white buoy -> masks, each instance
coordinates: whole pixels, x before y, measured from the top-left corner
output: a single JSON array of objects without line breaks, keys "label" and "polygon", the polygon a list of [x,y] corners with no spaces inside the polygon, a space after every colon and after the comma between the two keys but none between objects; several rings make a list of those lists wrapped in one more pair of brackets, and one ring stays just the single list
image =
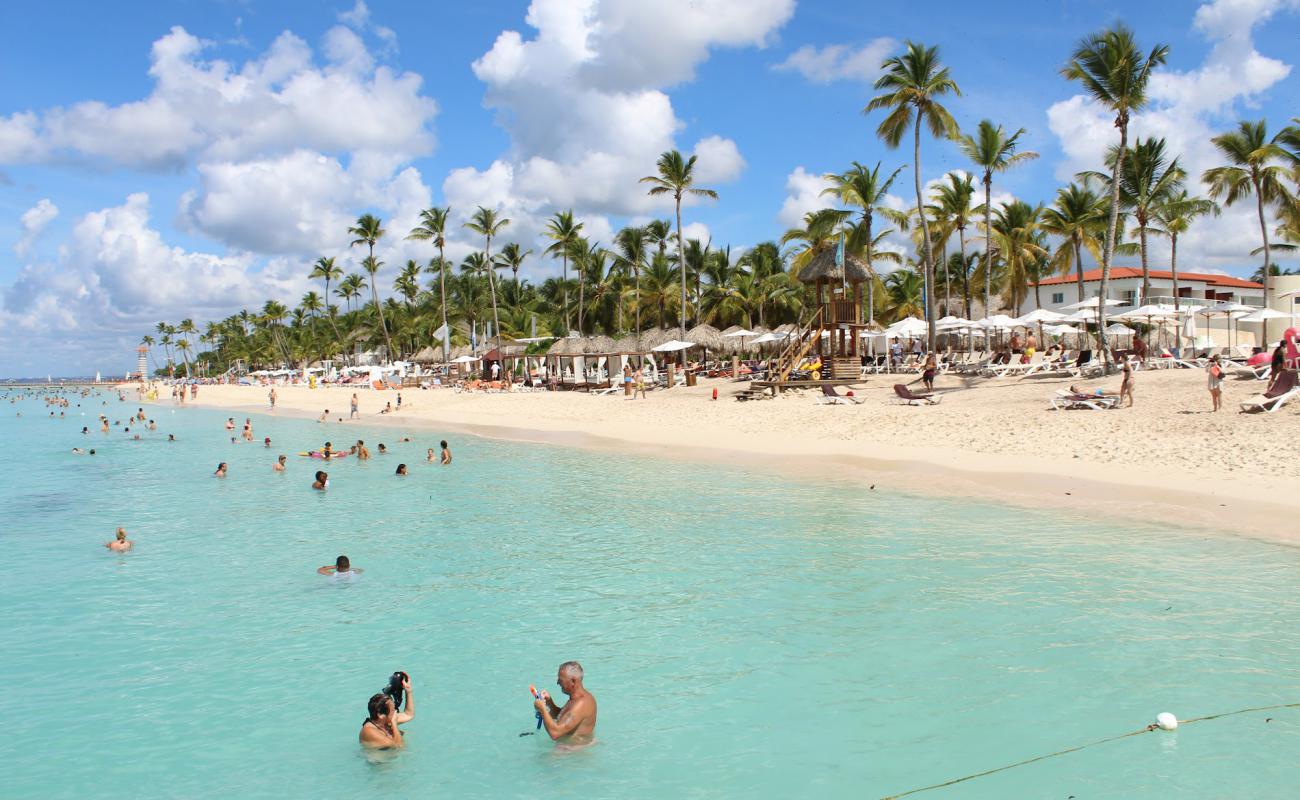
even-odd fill
[{"label": "white buoy", "polygon": [[1176,730],[1178,726],[1178,720],[1174,714],[1167,712],[1163,712],[1156,715],[1156,724],[1160,729],[1168,731]]}]

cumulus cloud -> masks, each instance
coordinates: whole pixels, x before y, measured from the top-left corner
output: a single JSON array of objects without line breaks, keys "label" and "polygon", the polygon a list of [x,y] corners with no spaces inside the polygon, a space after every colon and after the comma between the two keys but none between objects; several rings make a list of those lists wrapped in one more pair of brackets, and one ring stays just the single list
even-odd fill
[{"label": "cumulus cloud", "polygon": [[438,109],[434,100],[422,94],[422,79],[414,73],[397,73],[385,66],[376,66],[359,34],[340,25],[327,31],[323,44],[324,65],[315,64],[311,48],[292,32],[281,33],[266,52],[238,67],[224,60],[202,58],[212,44],[177,26],[152,44],[149,74],[155,84],[148,97],[115,105],[92,100],[41,111],[23,111],[0,119],[0,163],[82,159],[142,169],[176,169],[192,161],[245,159],[306,148],[330,153],[367,152],[402,161],[430,153],[435,143],[431,123]]},{"label": "cumulus cloud", "polygon": [[[1252,31],[1275,15],[1300,9],[1298,0],[1215,0],[1200,5],[1194,17],[1194,25],[1211,43],[1211,49],[1200,67],[1185,72],[1163,69],[1152,75],[1149,106],[1130,120],[1130,141],[1148,137],[1165,138],[1169,152],[1180,155],[1180,164],[1188,173],[1189,190],[1206,195],[1206,188],[1198,180],[1203,171],[1219,163],[1220,158],[1210,138],[1234,125],[1237,115],[1252,108],[1262,96],[1290,74],[1291,65],[1257,52]],[[1049,127],[1058,139],[1066,158],[1057,164],[1056,175],[1061,180],[1071,180],[1078,171],[1100,169],[1107,149],[1117,143],[1112,114],[1081,94],[1053,104],[1047,111]],[[1200,219],[1180,241],[1180,261],[1190,270],[1218,267],[1244,268],[1258,260],[1248,253],[1260,244],[1253,208],[1240,205],[1225,209],[1222,217]],[[1159,246],[1151,252],[1157,263],[1167,263],[1167,253]]]},{"label": "cumulus cloud", "polygon": [[798,166],[787,176],[786,187],[786,196],[776,217],[783,228],[788,229],[802,227],[805,214],[810,212],[835,206],[835,198],[829,195],[822,195],[823,191],[830,188],[832,184],[819,173],[810,173],[802,166]]},{"label": "cumulus cloud", "polygon": [[858,48],[839,44],[820,47],[806,45],[797,49],[784,60],[771,68],[777,71],[795,72],[814,83],[829,83],[840,80],[872,82],[881,74],[881,64],[898,46],[897,41],[889,37],[879,37]]},{"label": "cumulus cloud", "polygon": [[22,235],[14,247],[14,252],[20,259],[26,257],[36,240],[49,224],[57,217],[60,209],[47,198],[43,198],[36,205],[29,209],[20,216],[20,225],[23,231]]}]

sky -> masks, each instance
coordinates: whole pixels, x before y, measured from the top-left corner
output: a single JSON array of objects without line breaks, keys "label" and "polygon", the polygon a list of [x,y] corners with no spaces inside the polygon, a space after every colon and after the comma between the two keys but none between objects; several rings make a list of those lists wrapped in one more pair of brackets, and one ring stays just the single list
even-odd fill
[{"label": "sky", "polygon": [[[315,258],[334,255],[346,271],[360,271],[345,229],[363,212],[379,215],[389,233],[378,250],[385,290],[408,258],[428,262],[431,246],[402,240],[424,207],[451,205],[453,221],[447,256],[458,260],[481,244],[459,225],[479,205],[495,207],[513,221],[503,238],[541,253],[544,222],[555,211],[573,208],[590,240],[606,242],[620,226],[671,216],[671,202],[649,197],[639,182],[668,148],[697,155],[697,182],[721,195],[684,208],[685,233],[737,251],[780,236],[807,212],[828,205],[823,174],[859,163],[905,166],[889,202],[914,206],[909,148],[891,151],[874,136],[882,113],[862,114],[883,59],[900,52],[907,39],[937,46],[963,93],[945,102],[965,131],[986,117],[1012,130],[1024,127],[1023,147],[1041,156],[996,179],[995,198],[1046,202],[1079,170],[1096,169],[1117,136],[1111,118],[1058,73],[1079,38],[1120,20],[1134,28],[1141,46],[1170,45],[1168,65],[1153,78],[1150,106],[1133,120],[1133,136],[1163,136],[1193,178],[1218,162],[1210,137],[1245,119],[1267,119],[1271,134],[1300,109],[1295,43],[1300,39],[1300,0],[1222,0],[1146,3],[1092,0],[889,3],[831,0],[495,0],[489,3],[326,0],[179,0],[117,4],[79,0],[16,5],[0,31],[0,376],[110,374],[133,368],[135,346],[159,321],[215,320],[273,298],[293,307],[312,284],[305,278]],[[1257,267],[1258,227],[1251,203],[1199,223],[1179,243],[1179,269],[1247,275]],[[922,181],[970,168],[954,144],[926,138],[922,145]],[[521,272],[536,282],[559,272],[559,263],[535,254]],[[1155,246],[1152,264],[1167,266],[1167,247]]]}]

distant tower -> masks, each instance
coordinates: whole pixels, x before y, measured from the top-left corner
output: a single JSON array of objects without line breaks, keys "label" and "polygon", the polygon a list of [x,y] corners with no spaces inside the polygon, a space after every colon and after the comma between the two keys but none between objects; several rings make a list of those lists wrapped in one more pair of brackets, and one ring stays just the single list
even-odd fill
[{"label": "distant tower", "polygon": [[137,348],[138,360],[137,366],[140,377],[142,381],[147,379],[147,364],[148,346],[141,345]]}]

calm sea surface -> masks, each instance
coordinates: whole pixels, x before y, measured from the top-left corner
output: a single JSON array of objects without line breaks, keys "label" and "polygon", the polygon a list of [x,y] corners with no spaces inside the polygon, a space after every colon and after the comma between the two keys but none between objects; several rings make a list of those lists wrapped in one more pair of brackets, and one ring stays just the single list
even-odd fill
[{"label": "calm sea surface", "polygon": [[[124,420],[137,404],[101,394],[52,421],[39,401],[0,405],[0,500],[5,577],[0,583],[0,796],[7,798],[541,798],[870,798],[900,792],[1143,727],[1160,710],[1187,717],[1300,700],[1300,551],[1227,536],[887,493],[841,482],[797,483],[753,471],[454,436],[451,468],[423,463],[441,435],[412,429],[407,445],[391,430],[254,416],[257,444],[231,444],[220,411],[147,407],[159,426],[142,441],[96,431],[96,414]],[[1230,717],[1122,740],[919,796],[958,798],[1296,797],[1300,781],[1300,708]],[[562,754],[536,735],[527,685],[553,687],[556,665],[578,658],[599,701],[598,744],[578,754]],[[396,668],[412,674],[417,712],[400,755],[367,759],[356,745],[366,701]],[[319,462],[294,455],[325,440],[389,444],[392,455],[333,463],[328,493],[308,488]],[[366,573],[345,584],[314,573],[343,552]],[[123,524],[137,548],[119,557],[101,545]],[[290,454],[288,473],[271,472],[277,454]],[[231,464],[227,480],[210,476],[221,460]],[[74,446],[97,448],[95,457],[70,455]]]}]

